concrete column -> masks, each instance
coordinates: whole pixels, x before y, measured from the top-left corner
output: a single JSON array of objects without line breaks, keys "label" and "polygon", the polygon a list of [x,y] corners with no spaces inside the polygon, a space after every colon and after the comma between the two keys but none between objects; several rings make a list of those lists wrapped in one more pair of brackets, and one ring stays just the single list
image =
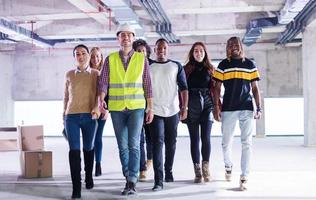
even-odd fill
[{"label": "concrete column", "polygon": [[316,49],[316,19],[314,22],[307,26],[303,34],[302,48],[303,70],[303,85],[304,107],[304,145],[309,146],[316,146],[316,103],[315,105],[316,99],[316,93],[315,89],[316,81],[316,77],[315,79],[316,73],[315,61]]},{"label": "concrete column", "polygon": [[[267,72],[269,65],[268,67],[267,52],[265,51],[250,51],[246,54],[249,58],[253,58],[258,69],[261,79],[258,84],[260,90],[261,98],[261,106],[263,110],[263,114],[261,119],[260,120],[256,120],[256,136],[257,138],[261,138],[265,137],[266,131],[265,133],[265,128],[264,109],[264,97],[266,96],[267,86]],[[254,109],[256,109],[255,102],[254,104]]]},{"label": "concrete column", "polygon": [[7,55],[3,54],[0,53],[0,63],[1,65],[0,82],[0,127],[14,126],[14,102],[12,98],[12,87],[13,67],[13,59],[11,55]]}]

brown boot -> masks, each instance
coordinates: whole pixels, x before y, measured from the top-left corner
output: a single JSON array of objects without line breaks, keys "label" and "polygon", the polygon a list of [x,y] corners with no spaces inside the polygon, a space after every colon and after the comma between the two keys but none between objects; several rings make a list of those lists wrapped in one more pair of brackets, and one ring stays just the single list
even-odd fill
[{"label": "brown boot", "polygon": [[202,164],[202,175],[203,173],[204,182],[209,182],[211,179],[209,169],[209,162],[207,161],[203,161]]},{"label": "brown boot", "polygon": [[139,178],[139,182],[145,182],[146,180],[146,171],[140,171]]},{"label": "brown boot", "polygon": [[202,181],[201,167],[199,163],[195,163],[194,166],[194,170],[195,174],[194,183],[201,183]]}]

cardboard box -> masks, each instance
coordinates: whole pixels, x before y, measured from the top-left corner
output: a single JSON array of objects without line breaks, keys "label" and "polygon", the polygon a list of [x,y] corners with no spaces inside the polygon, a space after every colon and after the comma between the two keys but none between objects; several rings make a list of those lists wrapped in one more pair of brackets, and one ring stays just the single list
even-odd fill
[{"label": "cardboard box", "polygon": [[19,133],[19,146],[20,150],[25,151],[36,151],[43,150],[44,148],[43,125],[39,125],[37,126],[20,126],[18,127]]},{"label": "cardboard box", "polygon": [[7,140],[0,139],[0,151],[16,151],[18,150],[17,139],[5,139]]},{"label": "cardboard box", "polygon": [[18,150],[18,139],[17,128],[15,127],[0,127],[0,151],[14,151]]},{"label": "cardboard box", "polygon": [[25,152],[21,152],[21,164],[22,176],[25,178],[43,178],[52,177],[52,152],[50,151],[23,151]]}]

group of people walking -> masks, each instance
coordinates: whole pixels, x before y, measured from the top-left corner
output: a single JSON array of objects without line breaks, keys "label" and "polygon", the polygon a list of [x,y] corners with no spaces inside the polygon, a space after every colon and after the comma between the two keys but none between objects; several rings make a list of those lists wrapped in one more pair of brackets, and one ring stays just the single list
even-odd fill
[{"label": "group of people walking", "polygon": [[[174,182],[173,165],[176,148],[177,128],[180,121],[187,124],[191,143],[191,156],[195,174],[194,183],[210,182],[209,162],[211,150],[210,136],[214,119],[222,122],[223,148],[226,180],[231,181],[232,168],[231,153],[233,134],[237,119],[241,130],[241,142],[242,146],[240,188],[245,190],[249,171],[253,118],[259,119],[261,114],[261,100],[258,86],[259,74],[255,64],[245,57],[239,37],[233,37],[228,40],[226,50],[227,58],[222,61],[216,69],[212,65],[205,46],[202,42],[195,42],[189,52],[188,59],[184,67],[179,62],[169,59],[168,55],[169,47],[168,41],[162,38],[157,40],[154,48],[155,60],[150,59],[151,49],[144,40],[135,40],[135,32],[132,27],[127,24],[121,24],[118,29],[116,34],[121,50],[109,54],[104,60],[100,49],[95,47],[90,50],[84,45],[79,45],[74,48],[73,55],[76,61],[76,68],[67,72],[65,79],[64,106],[63,118],[69,145],[69,162],[73,189],[72,198],[81,198],[81,174],[80,129],[82,133],[85,177],[86,190],[94,187],[92,172],[95,158],[95,176],[101,176],[102,136],[105,121],[110,113],[118,146],[123,175],[126,181],[121,195],[136,195],[136,182],[145,180],[147,168],[152,164],[154,171],[154,182],[153,191],[159,191],[163,189],[163,182]],[[225,89],[223,101],[219,100],[222,83]],[[252,98],[253,94],[256,107],[255,113]],[[163,156],[163,145],[165,145],[165,151]],[[144,145],[146,140],[146,149]]]}]

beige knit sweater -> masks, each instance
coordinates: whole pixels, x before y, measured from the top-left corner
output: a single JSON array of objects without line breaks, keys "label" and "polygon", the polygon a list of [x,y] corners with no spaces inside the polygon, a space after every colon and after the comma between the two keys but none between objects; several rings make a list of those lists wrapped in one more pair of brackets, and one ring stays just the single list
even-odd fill
[{"label": "beige knit sweater", "polygon": [[97,86],[99,71],[91,68],[91,74],[87,71],[82,72],[78,72],[74,69],[67,72],[65,78],[64,102],[63,118],[66,114],[86,113],[90,113],[94,109],[98,110],[97,107]]}]

